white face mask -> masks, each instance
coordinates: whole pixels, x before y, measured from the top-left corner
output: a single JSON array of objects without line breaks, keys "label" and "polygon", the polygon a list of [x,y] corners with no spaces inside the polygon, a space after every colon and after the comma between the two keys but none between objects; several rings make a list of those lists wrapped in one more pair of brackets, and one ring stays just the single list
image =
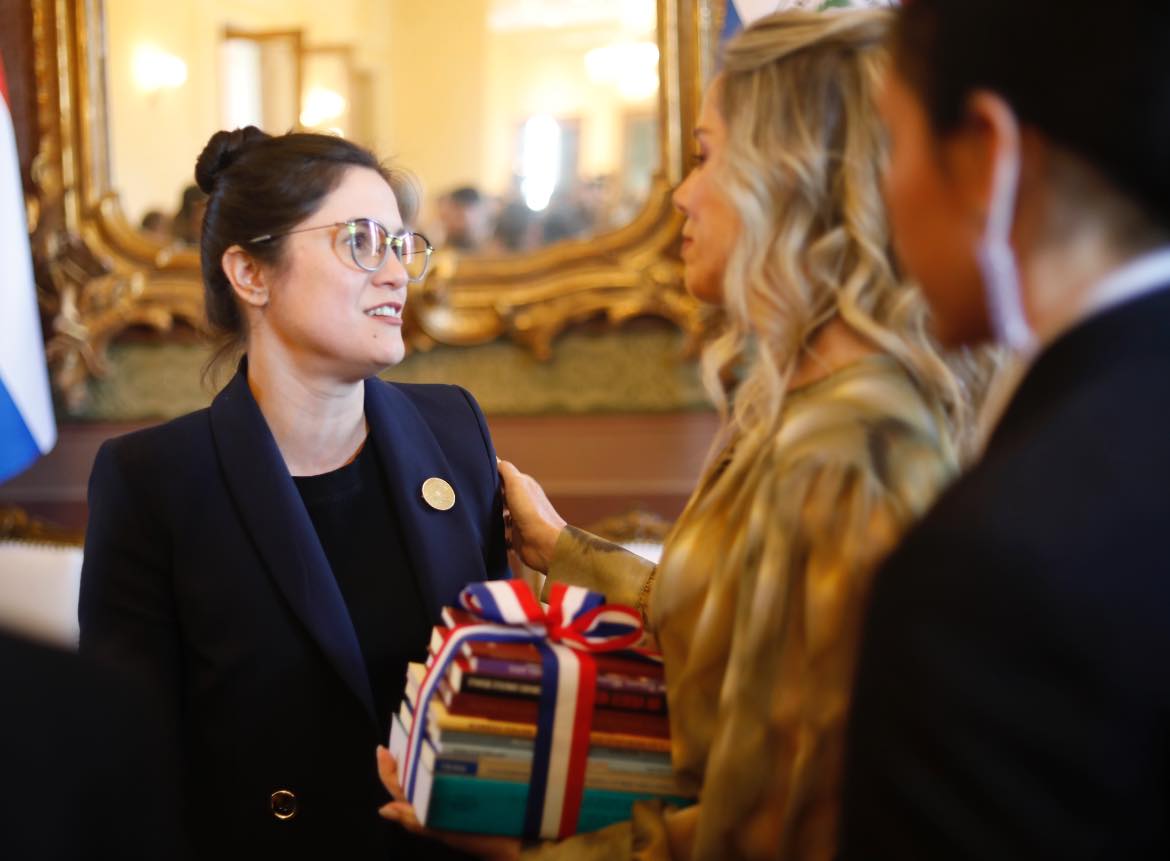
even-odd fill
[{"label": "white face mask", "polygon": [[998,157],[994,170],[992,196],[986,229],[976,248],[976,260],[981,273],[992,332],[998,343],[1022,354],[1030,351],[1034,342],[1034,336],[1024,312],[1018,268],[1010,241],[1019,183],[1020,167],[1019,141]]}]

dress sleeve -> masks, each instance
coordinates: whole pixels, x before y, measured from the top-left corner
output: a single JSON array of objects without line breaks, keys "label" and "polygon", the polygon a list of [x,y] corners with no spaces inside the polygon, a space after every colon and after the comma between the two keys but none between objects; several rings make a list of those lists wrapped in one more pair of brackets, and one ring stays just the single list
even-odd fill
[{"label": "dress sleeve", "polygon": [[851,468],[822,467],[807,477],[796,530],[776,529],[764,539],[759,567],[743,575],[735,604],[732,642],[700,794],[700,814],[694,835],[693,858],[753,859],[784,857],[829,861],[835,849],[841,754],[859,618],[872,567],[892,545],[898,532],[894,516],[862,474]]},{"label": "dress sleeve", "polygon": [[581,586],[605,595],[608,602],[635,607],[646,617],[646,605],[655,571],[653,563],[617,545],[576,527],[568,526],[562,530],[554,550],[542,599],[546,601],[548,588],[552,581]]}]

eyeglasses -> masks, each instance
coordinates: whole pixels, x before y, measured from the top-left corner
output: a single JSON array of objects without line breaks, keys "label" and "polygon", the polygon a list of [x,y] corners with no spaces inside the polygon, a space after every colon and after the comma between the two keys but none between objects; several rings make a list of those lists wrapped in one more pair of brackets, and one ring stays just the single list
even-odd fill
[{"label": "eyeglasses", "polygon": [[280,233],[266,234],[250,239],[251,243],[267,242],[276,238],[297,233],[334,228],[344,228],[340,233],[348,246],[355,265],[366,272],[377,272],[385,263],[391,250],[406,271],[410,283],[420,282],[426,274],[434,248],[422,234],[411,232],[396,235],[392,234],[376,220],[369,218],[360,218],[331,224],[297,229]]}]

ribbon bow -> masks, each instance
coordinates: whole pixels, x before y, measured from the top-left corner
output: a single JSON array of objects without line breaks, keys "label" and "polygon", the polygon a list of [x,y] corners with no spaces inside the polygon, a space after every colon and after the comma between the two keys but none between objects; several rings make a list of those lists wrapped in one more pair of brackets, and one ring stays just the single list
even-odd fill
[{"label": "ribbon bow", "polygon": [[547,609],[539,603],[528,584],[518,579],[471,583],[459,595],[460,605],[478,620],[450,628],[430,661],[418,693],[403,766],[406,797],[413,800],[418,776],[419,753],[426,730],[430,703],[449,666],[467,641],[533,643],[540,652],[542,665],[541,688],[532,770],[525,815],[525,837],[561,838],[575,833],[583,792],[596,685],[596,667],[592,654],[632,647],[642,636],[641,616],[632,608],[605,604],[603,596],[580,587],[553,583]]}]

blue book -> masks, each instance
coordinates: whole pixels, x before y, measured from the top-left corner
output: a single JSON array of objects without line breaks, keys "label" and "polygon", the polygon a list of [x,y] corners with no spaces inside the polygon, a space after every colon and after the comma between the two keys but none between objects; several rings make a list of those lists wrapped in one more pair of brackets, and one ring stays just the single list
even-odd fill
[{"label": "blue book", "polygon": [[[426,820],[427,827],[443,830],[509,836],[522,836],[528,785],[524,783],[485,779],[472,776],[440,772],[434,774]],[[584,790],[577,831],[582,832],[594,831],[615,823],[630,820],[635,801],[662,797],[649,794],[588,788]],[[688,807],[693,801],[677,797],[665,797],[665,803]]]},{"label": "blue book", "polygon": [[[443,731],[436,747],[440,756],[458,758],[499,757],[515,758],[530,763],[533,755],[534,739],[494,734]],[[603,761],[612,767],[624,770],[658,774],[671,772],[671,758],[669,752],[631,750],[591,745],[588,756],[591,761]]]}]

